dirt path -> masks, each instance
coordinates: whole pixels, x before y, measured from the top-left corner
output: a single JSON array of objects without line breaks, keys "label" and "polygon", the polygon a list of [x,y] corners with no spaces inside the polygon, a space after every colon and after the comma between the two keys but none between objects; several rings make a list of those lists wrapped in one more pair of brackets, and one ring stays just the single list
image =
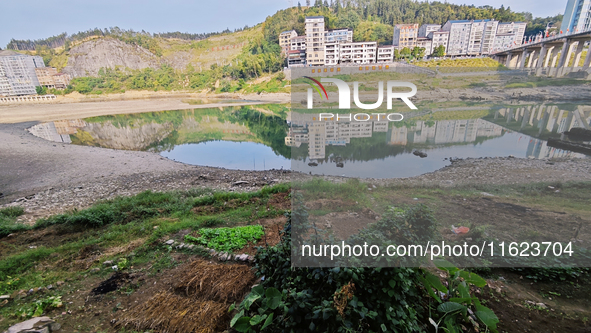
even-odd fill
[{"label": "dirt path", "polygon": [[[262,104],[271,103],[285,103],[289,102],[289,97],[285,98],[282,93],[274,95],[251,95],[239,96],[242,98],[229,102],[223,101],[219,103],[210,103],[194,105],[182,102],[183,98],[171,98],[101,101],[91,101],[80,103],[23,104],[17,105],[0,105],[0,123],[17,123],[31,121],[48,121],[83,118],[106,115],[152,112],[174,110],[207,108]],[[224,98],[224,95],[213,98]]]}]

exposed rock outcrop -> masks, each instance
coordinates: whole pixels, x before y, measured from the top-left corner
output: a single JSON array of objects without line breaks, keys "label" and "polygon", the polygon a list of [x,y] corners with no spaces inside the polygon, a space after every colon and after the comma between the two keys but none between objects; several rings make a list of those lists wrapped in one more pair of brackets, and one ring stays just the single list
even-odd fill
[{"label": "exposed rock outcrop", "polygon": [[101,68],[114,68],[118,67],[131,69],[158,68],[161,62],[159,58],[144,48],[134,45],[127,44],[121,41],[111,38],[101,38],[80,44],[70,50],[67,64],[62,71],[74,77],[87,76],[96,76]]}]

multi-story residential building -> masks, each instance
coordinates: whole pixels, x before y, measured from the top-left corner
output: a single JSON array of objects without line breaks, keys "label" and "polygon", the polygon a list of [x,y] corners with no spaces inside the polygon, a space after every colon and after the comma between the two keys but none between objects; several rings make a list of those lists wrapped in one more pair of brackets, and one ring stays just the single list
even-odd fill
[{"label": "multi-story residential building", "polygon": [[449,32],[448,44],[446,52],[447,55],[475,55],[488,54],[492,49],[494,40],[496,33],[498,21],[490,20],[452,20],[445,23],[441,30]]},{"label": "multi-story residential building", "polygon": [[416,41],[418,34],[418,28],[419,30],[418,24],[396,24],[394,27],[393,46],[398,49],[402,49],[406,47],[410,49],[414,48],[416,45]]},{"label": "multi-story residential building", "polygon": [[392,46],[381,46],[377,48],[377,58],[376,62],[379,63],[383,63],[392,62],[394,58],[394,47]]},{"label": "multi-story residential building", "polygon": [[65,89],[70,82],[70,75],[63,73],[58,73],[56,69],[51,67],[42,67],[40,68],[35,68],[35,72],[37,76],[40,85],[48,88]]},{"label": "multi-story residential building", "polygon": [[427,56],[431,54],[432,52],[432,41],[430,38],[424,37],[418,37],[417,40],[416,46],[419,47],[424,48],[425,50],[425,54],[423,55]]},{"label": "multi-story residential building", "polygon": [[324,46],[325,48],[324,53],[325,57],[325,61],[324,64],[327,65],[337,65],[339,62],[340,45],[341,43],[332,41],[334,42],[326,42]]},{"label": "multi-story residential building", "polygon": [[353,40],[353,29],[343,28],[341,29],[337,29],[329,30],[325,32],[325,43],[338,42],[352,42]]},{"label": "multi-story residential building", "polygon": [[561,26],[561,30],[563,34],[569,33],[573,33],[586,31],[591,29],[591,0],[568,0]]},{"label": "multi-story residential building", "polygon": [[287,55],[287,51],[289,51],[291,46],[291,39],[295,37],[297,37],[297,33],[294,29],[290,31],[285,31],[280,33],[279,38],[279,44],[281,47],[283,53]]},{"label": "multi-story residential building", "polygon": [[306,37],[304,36],[298,36],[290,39],[290,50],[306,50]]},{"label": "multi-story residential building", "polygon": [[66,89],[66,88],[70,83],[70,79],[71,81],[70,75],[65,73],[58,73],[54,75],[53,76],[55,89]]},{"label": "multi-story residential building", "polygon": [[433,54],[435,51],[435,49],[442,45],[445,47],[446,51],[447,51],[449,36],[449,31],[435,31],[430,33],[429,32],[428,38],[430,38],[432,42],[430,54]]},{"label": "multi-story residential building", "polygon": [[35,72],[39,82],[39,85],[44,87],[51,88],[55,88],[55,84],[53,76],[57,74],[57,70],[55,68],[51,67],[43,67],[39,68],[35,68]]},{"label": "multi-story residential building", "polygon": [[305,22],[306,44],[307,61],[306,59],[307,65],[318,66],[324,65],[324,39],[325,29],[323,16],[312,16],[310,17],[306,17]]},{"label": "multi-story residential building", "polygon": [[340,63],[347,64],[345,63],[356,64],[364,64],[375,63],[376,61],[377,42],[354,42],[350,43],[340,43]]},{"label": "multi-story residential building", "polygon": [[521,45],[525,31],[526,27],[526,22],[511,22],[509,23],[499,23],[497,27],[497,31],[493,45],[493,50],[497,51],[516,46]]},{"label": "multi-story residential building", "polygon": [[35,68],[45,67],[42,57],[36,56],[30,56],[22,54],[9,50],[0,51],[0,67],[2,67],[0,74],[0,95],[7,96],[31,95],[36,94],[36,86],[40,85],[35,72]]},{"label": "multi-story residential building", "polygon": [[306,65],[306,53],[305,49],[302,49],[298,50],[289,50],[287,54],[288,67],[301,67]]},{"label": "multi-story residential building", "polygon": [[418,32],[418,36],[419,38],[424,37],[428,37],[428,35],[432,32],[438,31],[441,29],[441,25],[435,24],[424,24],[419,28]]}]

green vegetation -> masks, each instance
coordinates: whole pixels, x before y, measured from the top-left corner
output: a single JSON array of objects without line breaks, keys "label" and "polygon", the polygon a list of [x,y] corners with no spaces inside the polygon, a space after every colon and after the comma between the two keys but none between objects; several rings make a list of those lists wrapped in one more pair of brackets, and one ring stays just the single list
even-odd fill
[{"label": "green vegetation", "polygon": [[67,94],[74,91],[84,94],[122,93],[128,90],[162,90],[166,91],[187,89],[198,90],[207,90],[220,93],[241,91],[250,92],[259,92],[263,91],[282,92],[286,83],[279,74],[270,80],[263,83],[251,86],[245,82],[280,71],[285,63],[280,54],[280,46],[276,43],[268,42],[261,37],[255,37],[231,63],[223,66],[212,64],[208,70],[198,70],[189,64],[184,71],[176,70],[166,64],[157,69],[147,68],[140,70],[132,70],[120,68],[111,69],[107,68],[100,69],[97,77],[80,77],[74,78],[66,90],[50,90],[55,94]]},{"label": "green vegetation", "polygon": [[0,238],[4,237],[12,233],[29,229],[27,225],[20,223],[16,223],[16,218],[24,214],[23,208],[18,206],[8,207],[0,209]]},{"label": "green vegetation", "polygon": [[509,82],[503,87],[508,89],[515,88],[531,88],[551,86],[563,86],[582,85],[586,85],[589,81],[579,79],[567,78],[555,78],[535,77],[531,77],[530,76],[523,78],[517,78]]},{"label": "green vegetation", "polygon": [[45,298],[39,299],[31,303],[26,304],[18,308],[12,315],[15,317],[26,319],[33,317],[38,317],[42,315],[46,310],[53,308],[60,308],[63,304],[60,296],[50,296]]},{"label": "green vegetation", "polygon": [[[291,234],[308,218],[301,205],[296,203],[297,209],[293,211],[283,232],[281,242],[276,246],[259,249],[256,256],[257,275],[266,277],[237,307],[237,311],[230,325],[239,332],[274,331],[288,331],[298,332],[311,331],[334,332],[369,331],[419,332],[427,329],[426,322],[444,321],[447,332],[459,332],[461,326],[469,322],[467,311],[473,305],[477,318],[492,332],[496,332],[497,317],[491,310],[480,303],[477,298],[470,295],[470,284],[482,288],[487,282],[475,274],[467,272],[446,264],[439,265],[441,269],[447,271],[450,277],[446,288],[437,277],[424,269],[398,268],[371,268],[349,267],[322,268],[314,267],[292,267],[291,258],[292,246],[298,246],[300,237]],[[404,210],[397,211],[396,215],[408,217],[427,214],[421,205]],[[438,302],[437,311],[425,299],[425,293]],[[442,300],[437,294],[440,290],[450,296],[447,300]],[[297,216],[297,226],[292,223],[292,216]],[[424,287],[424,291],[418,288],[421,283]],[[405,231],[413,233],[407,226]]]},{"label": "green vegetation", "polygon": [[486,57],[481,58],[459,59],[445,59],[422,61],[413,63],[418,66],[430,68],[434,68],[439,67],[440,69],[451,68],[482,68],[494,70],[502,69],[506,68],[498,62],[490,58]]},{"label": "green vegetation", "polygon": [[185,236],[185,240],[206,246],[214,249],[218,251],[231,251],[241,249],[249,243],[259,240],[264,234],[264,230],[262,226],[258,225],[247,226],[230,228],[214,228],[216,229],[204,228],[199,230],[200,237],[194,237],[189,235]]}]

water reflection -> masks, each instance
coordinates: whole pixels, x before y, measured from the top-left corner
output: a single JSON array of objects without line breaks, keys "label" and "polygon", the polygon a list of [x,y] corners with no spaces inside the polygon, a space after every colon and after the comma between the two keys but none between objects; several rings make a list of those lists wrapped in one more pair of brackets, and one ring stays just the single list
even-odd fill
[{"label": "water reflection", "polygon": [[576,127],[588,128],[591,121],[591,107],[572,105],[542,105],[511,106],[454,110],[446,109],[408,113],[403,122],[372,121],[362,122],[329,121],[319,122],[314,119],[316,115],[291,112],[284,105],[263,105],[157,112],[99,117],[43,123],[28,129],[34,135],[56,142],[130,150],[147,150],[184,163],[240,169],[252,169],[288,168],[290,160],[293,170],[318,174],[384,178],[413,176],[434,171],[449,164],[449,157],[468,158],[508,156],[536,158],[568,157],[580,158],[586,155],[547,146],[548,138],[565,138],[561,133]]}]

